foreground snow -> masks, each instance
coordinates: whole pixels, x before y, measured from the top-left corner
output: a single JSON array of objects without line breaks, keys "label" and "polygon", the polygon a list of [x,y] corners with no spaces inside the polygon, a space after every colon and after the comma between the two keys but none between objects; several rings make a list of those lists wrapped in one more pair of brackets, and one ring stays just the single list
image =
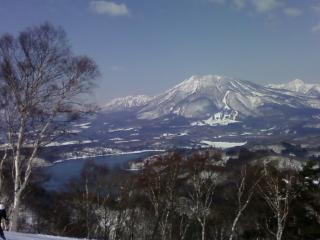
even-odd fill
[{"label": "foreground snow", "polygon": [[5,237],[6,235],[7,240],[75,240],[76,238],[59,237],[46,235],[36,234],[30,234],[11,232],[5,232]]}]

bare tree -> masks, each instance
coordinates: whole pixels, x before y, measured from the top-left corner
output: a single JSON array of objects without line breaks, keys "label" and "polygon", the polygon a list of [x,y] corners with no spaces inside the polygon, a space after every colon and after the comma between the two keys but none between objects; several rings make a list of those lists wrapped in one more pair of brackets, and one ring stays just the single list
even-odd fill
[{"label": "bare tree", "polygon": [[264,178],[258,186],[259,191],[262,197],[266,202],[270,209],[273,215],[273,219],[275,219],[275,223],[272,221],[266,220],[266,227],[268,232],[277,240],[281,240],[283,235],[289,212],[290,208],[290,204],[296,196],[293,184],[294,184],[294,177],[292,172],[287,172],[281,173],[280,170],[274,169],[266,166],[264,172],[265,170]]},{"label": "bare tree", "polygon": [[5,130],[2,134],[8,144],[8,149],[13,162],[13,180],[14,184],[13,195],[14,196],[11,214],[11,230],[17,230],[18,218],[18,212],[22,195],[29,182],[33,167],[33,162],[41,148],[66,132],[67,124],[80,115],[89,111],[90,106],[86,102],[85,94],[92,88],[94,79],[98,76],[97,66],[92,60],[86,57],[73,56],[67,41],[65,32],[47,23],[40,26],[30,28],[20,33],[17,37],[8,34],[0,37],[0,66],[1,116],[1,127]]},{"label": "bare tree", "polygon": [[3,179],[3,171],[4,165],[8,157],[8,149],[5,147],[3,151],[3,152],[0,162],[0,193],[2,193]]},{"label": "bare tree", "polygon": [[216,168],[212,164],[207,156],[203,156],[195,155],[194,157],[188,160],[190,178],[189,179],[189,184],[190,188],[189,193],[189,197],[191,201],[190,208],[192,216],[198,221],[201,226],[201,239],[204,240],[206,239],[206,229],[207,219],[210,214],[213,203],[213,198],[217,184],[216,179]]},{"label": "bare tree", "polygon": [[[153,213],[155,216],[155,220],[154,227],[151,233],[150,239],[155,239],[159,231],[161,239],[172,239],[173,237],[174,220],[177,209],[178,201],[178,187],[183,183],[183,176],[181,176],[181,169],[182,159],[180,155],[174,153],[167,157],[160,158],[151,163],[146,166],[141,175],[140,181],[144,189],[147,198],[153,209]],[[179,223],[186,223],[185,219]]]},{"label": "bare tree", "polygon": [[242,216],[244,212],[247,208],[251,200],[256,188],[262,177],[262,175],[258,176],[254,181],[251,186],[249,184],[248,186],[248,181],[247,166],[242,166],[241,171],[240,182],[238,186],[237,197],[237,209],[231,227],[229,238],[229,240],[232,240],[234,236],[240,217]]}]

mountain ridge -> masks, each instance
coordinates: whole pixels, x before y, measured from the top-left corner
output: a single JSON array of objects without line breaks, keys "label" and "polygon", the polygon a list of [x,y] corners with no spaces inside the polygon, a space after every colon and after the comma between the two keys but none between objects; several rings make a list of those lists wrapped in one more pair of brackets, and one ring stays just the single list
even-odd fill
[{"label": "mountain ridge", "polygon": [[[188,119],[209,120],[229,120],[234,121],[248,117],[260,117],[266,114],[273,114],[267,109],[273,107],[298,108],[313,108],[320,109],[320,100],[301,92],[283,91],[281,87],[287,86],[263,86],[247,81],[225,76],[215,75],[208,75],[200,76],[194,75],[161,94],[153,97],[140,96],[134,97],[131,96],[114,100],[108,104],[109,111],[115,110],[120,111],[128,111],[135,112],[138,119],[148,120],[152,120],[170,115],[180,116]],[[294,89],[299,90],[299,86],[308,86],[307,91],[304,89],[306,93],[311,90],[317,91],[317,85],[309,86],[299,79],[294,82],[296,88]],[[129,99],[132,104],[127,104]]]},{"label": "mountain ridge", "polygon": [[135,96],[127,96],[113,99],[109,102],[103,105],[102,108],[103,111],[121,111],[135,108],[140,107],[144,105],[149,101],[153,98],[152,97],[145,95],[137,95]]},{"label": "mountain ridge", "polygon": [[267,85],[267,87],[275,89],[286,90],[299,93],[308,95],[313,96],[320,96],[320,84],[316,84],[305,83],[303,80],[299,79],[295,79],[287,83],[279,84],[271,84]]}]

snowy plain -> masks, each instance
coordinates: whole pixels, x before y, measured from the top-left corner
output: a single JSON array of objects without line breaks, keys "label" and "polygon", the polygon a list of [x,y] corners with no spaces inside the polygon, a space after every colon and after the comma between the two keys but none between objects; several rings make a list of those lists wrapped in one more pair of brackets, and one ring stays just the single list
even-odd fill
[{"label": "snowy plain", "polygon": [[76,238],[72,238],[62,237],[53,236],[37,234],[15,233],[17,232],[5,232],[5,237],[6,235],[7,240],[76,240]]}]

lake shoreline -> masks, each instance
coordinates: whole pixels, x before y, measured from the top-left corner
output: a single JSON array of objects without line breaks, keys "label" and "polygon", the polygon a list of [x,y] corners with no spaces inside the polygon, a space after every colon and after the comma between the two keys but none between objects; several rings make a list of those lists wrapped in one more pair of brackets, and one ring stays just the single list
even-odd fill
[{"label": "lake shoreline", "polygon": [[52,165],[63,163],[67,161],[71,161],[79,159],[94,158],[99,157],[116,156],[123,155],[136,154],[152,152],[165,152],[168,150],[157,150],[147,149],[145,150],[141,150],[125,152],[112,153],[96,155],[91,156],[75,157],[65,159],[57,160],[53,162],[52,161]]}]

